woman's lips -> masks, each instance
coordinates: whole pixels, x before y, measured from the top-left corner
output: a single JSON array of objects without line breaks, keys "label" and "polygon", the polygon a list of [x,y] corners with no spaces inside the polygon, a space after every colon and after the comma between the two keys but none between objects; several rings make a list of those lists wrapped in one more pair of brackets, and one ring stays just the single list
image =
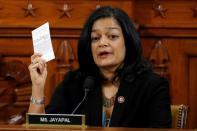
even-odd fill
[{"label": "woman's lips", "polygon": [[104,51],[99,53],[99,57],[103,58],[107,57],[110,53],[111,52]]}]

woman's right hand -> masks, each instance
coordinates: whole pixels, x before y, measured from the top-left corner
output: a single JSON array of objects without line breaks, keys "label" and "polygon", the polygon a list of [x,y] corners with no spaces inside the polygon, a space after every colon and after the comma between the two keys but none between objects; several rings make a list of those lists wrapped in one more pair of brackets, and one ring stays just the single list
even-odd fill
[{"label": "woman's right hand", "polygon": [[40,57],[43,55],[36,53],[31,56],[31,63],[28,68],[29,68],[30,75],[32,83],[32,96],[35,98],[40,99],[44,97],[44,88],[47,75],[47,67],[46,62]]}]

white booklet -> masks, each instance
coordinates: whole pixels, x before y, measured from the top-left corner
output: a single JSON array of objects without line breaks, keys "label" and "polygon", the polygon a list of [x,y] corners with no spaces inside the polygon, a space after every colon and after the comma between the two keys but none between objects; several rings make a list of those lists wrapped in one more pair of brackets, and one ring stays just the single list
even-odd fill
[{"label": "white booklet", "polygon": [[49,28],[49,24],[48,22],[44,24],[32,31],[33,46],[34,52],[34,53],[38,53],[42,54],[42,55],[41,59],[42,58],[47,62],[55,58],[55,57],[52,45],[50,34]]}]

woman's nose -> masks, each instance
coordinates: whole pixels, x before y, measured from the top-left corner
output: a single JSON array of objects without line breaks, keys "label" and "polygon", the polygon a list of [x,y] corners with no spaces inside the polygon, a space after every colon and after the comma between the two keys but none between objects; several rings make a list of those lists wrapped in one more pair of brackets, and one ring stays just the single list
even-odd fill
[{"label": "woman's nose", "polygon": [[99,47],[104,47],[108,45],[108,42],[106,38],[104,37],[103,36],[100,40],[99,45]]}]

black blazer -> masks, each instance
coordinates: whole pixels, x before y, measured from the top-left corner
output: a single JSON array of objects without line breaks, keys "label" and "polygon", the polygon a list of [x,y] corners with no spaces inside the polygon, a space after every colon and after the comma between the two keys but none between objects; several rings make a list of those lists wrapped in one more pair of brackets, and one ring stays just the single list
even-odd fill
[{"label": "black blazer", "polygon": [[[114,107],[111,118],[110,126],[117,127],[134,127],[145,128],[149,127],[158,128],[171,128],[171,115],[170,104],[169,89],[168,82],[164,79],[149,70],[143,71],[135,75],[130,74],[126,75],[121,79],[120,86],[117,93]],[[78,71],[70,71],[65,77],[64,79],[56,89],[49,104],[46,108],[46,113],[51,113],[68,114],[72,112],[82,99],[84,95],[83,83],[84,79],[78,77]],[[102,96],[101,85],[98,83],[96,83],[94,89],[90,91],[86,99],[77,111],[76,114],[86,114],[86,121],[87,125],[94,126],[102,126]],[[118,99],[124,98],[124,102],[122,102]]]}]

